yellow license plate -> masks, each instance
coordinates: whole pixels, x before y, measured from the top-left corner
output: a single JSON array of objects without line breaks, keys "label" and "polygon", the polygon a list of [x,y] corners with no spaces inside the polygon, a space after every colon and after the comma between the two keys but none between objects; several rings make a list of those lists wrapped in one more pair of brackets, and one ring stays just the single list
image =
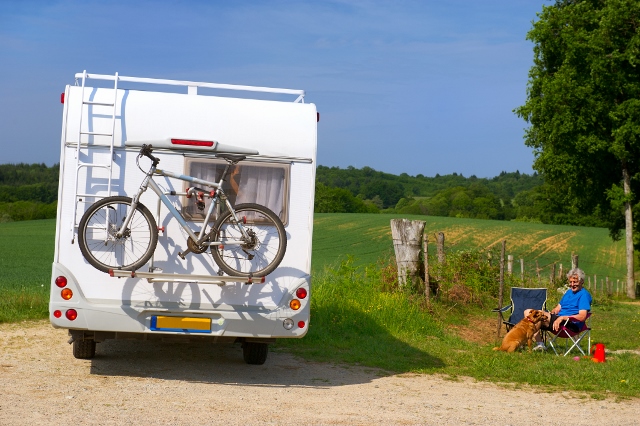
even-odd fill
[{"label": "yellow license plate", "polygon": [[153,316],[151,319],[151,331],[170,331],[179,332],[202,333],[207,333],[211,331],[211,318],[205,318],[183,317],[165,316]]}]

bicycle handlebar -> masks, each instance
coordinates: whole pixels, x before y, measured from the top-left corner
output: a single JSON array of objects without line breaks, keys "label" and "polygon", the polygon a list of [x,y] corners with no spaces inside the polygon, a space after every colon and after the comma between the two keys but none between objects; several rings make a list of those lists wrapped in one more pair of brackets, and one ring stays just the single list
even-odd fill
[{"label": "bicycle handlebar", "polygon": [[158,164],[161,160],[152,155],[153,148],[152,145],[149,145],[143,144],[141,150],[140,148],[139,156],[145,156],[150,159],[152,160],[154,166]]}]

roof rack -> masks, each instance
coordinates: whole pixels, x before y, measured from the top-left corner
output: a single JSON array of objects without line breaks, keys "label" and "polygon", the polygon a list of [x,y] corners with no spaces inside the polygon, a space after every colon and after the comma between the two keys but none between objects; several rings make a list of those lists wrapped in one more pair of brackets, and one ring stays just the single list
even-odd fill
[{"label": "roof rack", "polygon": [[186,86],[189,95],[197,95],[197,90],[199,87],[206,88],[229,90],[282,94],[299,95],[293,103],[304,103],[304,98],[305,94],[304,90],[276,88],[253,86],[224,84],[176,80],[148,78],[130,77],[118,75],[111,75],[91,74],[86,72],[74,74],[76,79],[93,79],[113,81],[128,82],[151,84],[182,86]]}]

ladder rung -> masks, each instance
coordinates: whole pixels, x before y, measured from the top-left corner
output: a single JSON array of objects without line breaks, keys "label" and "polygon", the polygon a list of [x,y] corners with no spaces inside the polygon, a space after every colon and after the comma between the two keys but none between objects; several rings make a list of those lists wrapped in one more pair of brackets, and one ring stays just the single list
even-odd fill
[{"label": "ladder rung", "polygon": [[115,105],[112,103],[97,102],[91,101],[83,101],[83,104],[88,105],[104,106],[108,106],[112,107]]},{"label": "ladder rung", "polygon": [[107,136],[112,136],[114,135],[109,133],[91,132],[80,132],[80,134],[90,135]]},{"label": "ladder rung", "polygon": [[79,163],[78,165],[78,169],[81,167],[95,167],[102,168],[111,169],[111,164],[107,164],[89,163]]},{"label": "ladder rung", "polygon": [[105,195],[89,194],[79,193],[75,196],[78,197],[83,197],[88,198],[90,197],[101,198],[99,197],[104,198],[107,196]]}]

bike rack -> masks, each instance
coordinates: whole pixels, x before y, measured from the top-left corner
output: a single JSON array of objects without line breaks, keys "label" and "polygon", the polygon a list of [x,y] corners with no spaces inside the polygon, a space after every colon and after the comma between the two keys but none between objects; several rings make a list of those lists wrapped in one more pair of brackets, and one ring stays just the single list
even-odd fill
[{"label": "bike rack", "polygon": [[134,278],[147,279],[149,283],[158,282],[180,282],[202,284],[214,284],[222,287],[228,283],[243,283],[248,285],[253,284],[262,284],[266,281],[266,277],[254,277],[224,276],[196,275],[163,273],[159,272],[143,272],[120,270],[115,270],[111,269],[108,274],[112,277],[123,278]]}]

